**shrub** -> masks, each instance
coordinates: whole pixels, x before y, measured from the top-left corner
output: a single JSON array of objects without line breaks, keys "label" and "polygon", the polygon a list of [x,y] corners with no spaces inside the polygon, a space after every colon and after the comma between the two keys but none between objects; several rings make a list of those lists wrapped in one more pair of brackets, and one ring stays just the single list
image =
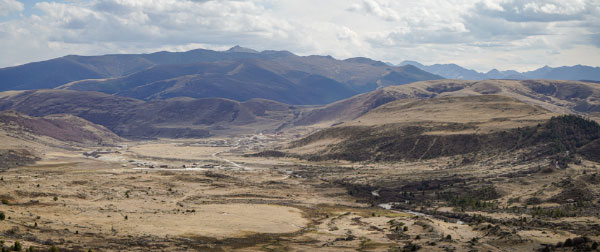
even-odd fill
[{"label": "shrub", "polygon": [[16,241],[15,242],[13,246],[13,250],[16,251],[22,251],[22,246],[20,242]]},{"label": "shrub", "polygon": [[576,237],[572,239],[572,244],[573,246],[577,246],[581,244],[583,244],[589,241],[589,238],[585,237]]},{"label": "shrub", "polygon": [[536,205],[542,203],[542,200],[540,198],[536,197],[531,197],[526,200],[526,204],[531,205]]},{"label": "shrub", "polygon": [[9,203],[8,199],[3,198],[1,201],[3,203],[1,204],[8,205]]},{"label": "shrub", "polygon": [[4,212],[0,212],[0,221],[1,221],[5,220],[6,216]]},{"label": "shrub", "polygon": [[57,195],[56,197],[55,195],[53,198],[54,201],[57,201],[58,199]]},{"label": "shrub", "polygon": [[564,246],[567,247],[573,246],[573,242],[571,238],[567,238],[564,243]]},{"label": "shrub", "polygon": [[52,252],[59,252],[59,249],[57,247],[53,246],[52,246],[49,251]]},{"label": "shrub", "polygon": [[447,240],[452,240],[452,237],[449,233],[446,237]]}]

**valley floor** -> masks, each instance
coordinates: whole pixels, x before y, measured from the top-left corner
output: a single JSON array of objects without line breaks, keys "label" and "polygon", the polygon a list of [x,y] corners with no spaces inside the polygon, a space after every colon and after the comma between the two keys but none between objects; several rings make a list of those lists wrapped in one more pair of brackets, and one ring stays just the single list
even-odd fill
[{"label": "valley floor", "polygon": [[[248,157],[244,155],[265,147],[279,144],[287,139],[258,135],[244,138],[174,141],[130,142],[118,147],[72,151],[47,151],[42,160],[32,165],[10,169],[1,173],[0,193],[3,203],[0,208],[7,218],[0,222],[0,236],[6,247],[20,241],[24,248],[32,246],[38,251],[45,251],[53,245],[63,251],[248,251],[425,251],[531,251],[585,235],[590,241],[584,244],[590,249],[593,241],[600,241],[600,213],[587,205],[577,208],[578,198],[564,199],[573,203],[572,209],[561,203],[547,203],[549,199],[564,192],[564,178],[587,180],[599,172],[598,164],[585,161],[566,169],[546,173],[531,169],[545,164],[520,162],[511,157],[495,157],[484,163],[463,164],[458,158],[440,158],[426,161],[391,164],[368,164],[341,162],[311,162],[288,158],[270,158]],[[467,205],[447,205],[434,189],[442,191],[446,188],[487,188],[491,183],[500,197],[474,207]],[[545,210],[534,211],[537,207],[575,212],[566,216],[543,215]],[[598,184],[590,184],[589,193],[598,194]],[[545,203],[527,201],[534,196]],[[591,199],[588,204],[598,204],[597,199]]]}]

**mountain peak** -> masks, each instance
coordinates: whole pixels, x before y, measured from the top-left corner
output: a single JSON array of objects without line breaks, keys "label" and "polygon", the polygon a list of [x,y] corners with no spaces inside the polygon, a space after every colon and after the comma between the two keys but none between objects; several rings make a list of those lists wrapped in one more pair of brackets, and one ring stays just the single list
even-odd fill
[{"label": "mountain peak", "polygon": [[487,73],[488,74],[497,74],[501,72],[499,70],[494,68],[494,69],[489,70]]},{"label": "mountain peak", "polygon": [[248,48],[242,47],[238,45],[237,45],[233,47],[232,47],[228,50],[225,52],[229,52],[246,53],[258,53],[258,51]]},{"label": "mountain peak", "polygon": [[404,61],[403,61],[398,65],[402,66],[407,65],[411,65],[415,66],[419,68],[423,67],[424,65],[416,61],[406,60]]},{"label": "mountain peak", "polygon": [[350,58],[343,60],[346,62],[350,62],[362,64],[367,64],[375,66],[386,66],[387,64],[383,62],[370,59],[371,58],[361,57],[353,57],[355,58]]}]

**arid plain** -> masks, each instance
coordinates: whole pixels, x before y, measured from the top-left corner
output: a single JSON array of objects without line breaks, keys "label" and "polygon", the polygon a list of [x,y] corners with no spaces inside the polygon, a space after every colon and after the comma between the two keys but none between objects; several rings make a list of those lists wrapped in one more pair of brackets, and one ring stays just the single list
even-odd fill
[{"label": "arid plain", "polygon": [[[515,82],[491,82],[433,81],[383,89],[321,107],[294,108],[294,115],[280,116],[288,110],[266,111],[263,116],[275,125],[275,118],[296,119],[272,130],[243,131],[231,125],[233,133],[203,138],[160,138],[149,140],[127,140],[116,135],[106,128],[73,116],[33,117],[10,111],[0,113],[3,167],[0,178],[3,219],[0,223],[0,235],[6,247],[18,242],[24,247],[42,251],[55,247],[62,251],[247,251],[590,251],[597,249],[600,236],[598,134],[597,114],[560,116],[573,111],[574,98],[558,99],[559,91],[549,101],[540,94],[515,92],[528,87]],[[533,84],[552,86],[569,94],[583,95],[590,108],[596,105],[597,88],[586,97],[583,92],[562,89],[567,84],[542,82]],[[428,92],[440,92],[440,96],[423,96]],[[594,86],[580,83],[585,89]]]}]

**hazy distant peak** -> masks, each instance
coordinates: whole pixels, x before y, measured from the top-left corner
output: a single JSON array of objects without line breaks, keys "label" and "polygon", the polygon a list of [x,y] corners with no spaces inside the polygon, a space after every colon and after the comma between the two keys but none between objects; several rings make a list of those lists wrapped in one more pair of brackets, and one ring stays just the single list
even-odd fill
[{"label": "hazy distant peak", "polygon": [[489,70],[486,74],[499,74],[500,72],[499,70],[494,68],[494,69]]},{"label": "hazy distant peak", "polygon": [[418,67],[411,64],[406,65],[405,66],[404,65],[405,69],[418,70],[422,70],[422,69]]},{"label": "hazy distant peak", "polygon": [[242,47],[238,45],[236,45],[225,52],[229,52],[246,53],[258,53],[258,51],[248,48]]},{"label": "hazy distant peak", "polygon": [[563,66],[554,68],[547,65],[532,71],[522,72],[511,70],[502,71],[497,69],[492,69],[487,72],[480,72],[470,69],[464,68],[456,64],[445,64],[423,65],[415,61],[404,61],[399,64],[400,66],[409,65],[415,66],[425,71],[451,79],[479,80],[490,79],[542,79],[565,80],[600,80],[600,67],[594,67],[582,65],[568,66]]},{"label": "hazy distant peak", "polygon": [[420,68],[424,66],[424,65],[418,62],[409,60],[404,60],[406,61],[402,61],[399,65],[401,66],[408,65],[412,65]]},{"label": "hazy distant peak", "polygon": [[276,51],[278,50],[265,50],[261,52],[259,52],[263,55],[267,55],[277,57],[283,57],[296,56],[296,55],[286,50]]},{"label": "hazy distant peak", "polygon": [[326,59],[335,60],[335,58],[333,56],[329,55],[310,55],[305,57],[312,58],[322,58]]},{"label": "hazy distant peak", "polygon": [[383,62],[364,57],[356,57],[352,58],[348,58],[343,61],[350,62],[363,64],[367,64],[375,66],[386,66],[387,64]]}]

